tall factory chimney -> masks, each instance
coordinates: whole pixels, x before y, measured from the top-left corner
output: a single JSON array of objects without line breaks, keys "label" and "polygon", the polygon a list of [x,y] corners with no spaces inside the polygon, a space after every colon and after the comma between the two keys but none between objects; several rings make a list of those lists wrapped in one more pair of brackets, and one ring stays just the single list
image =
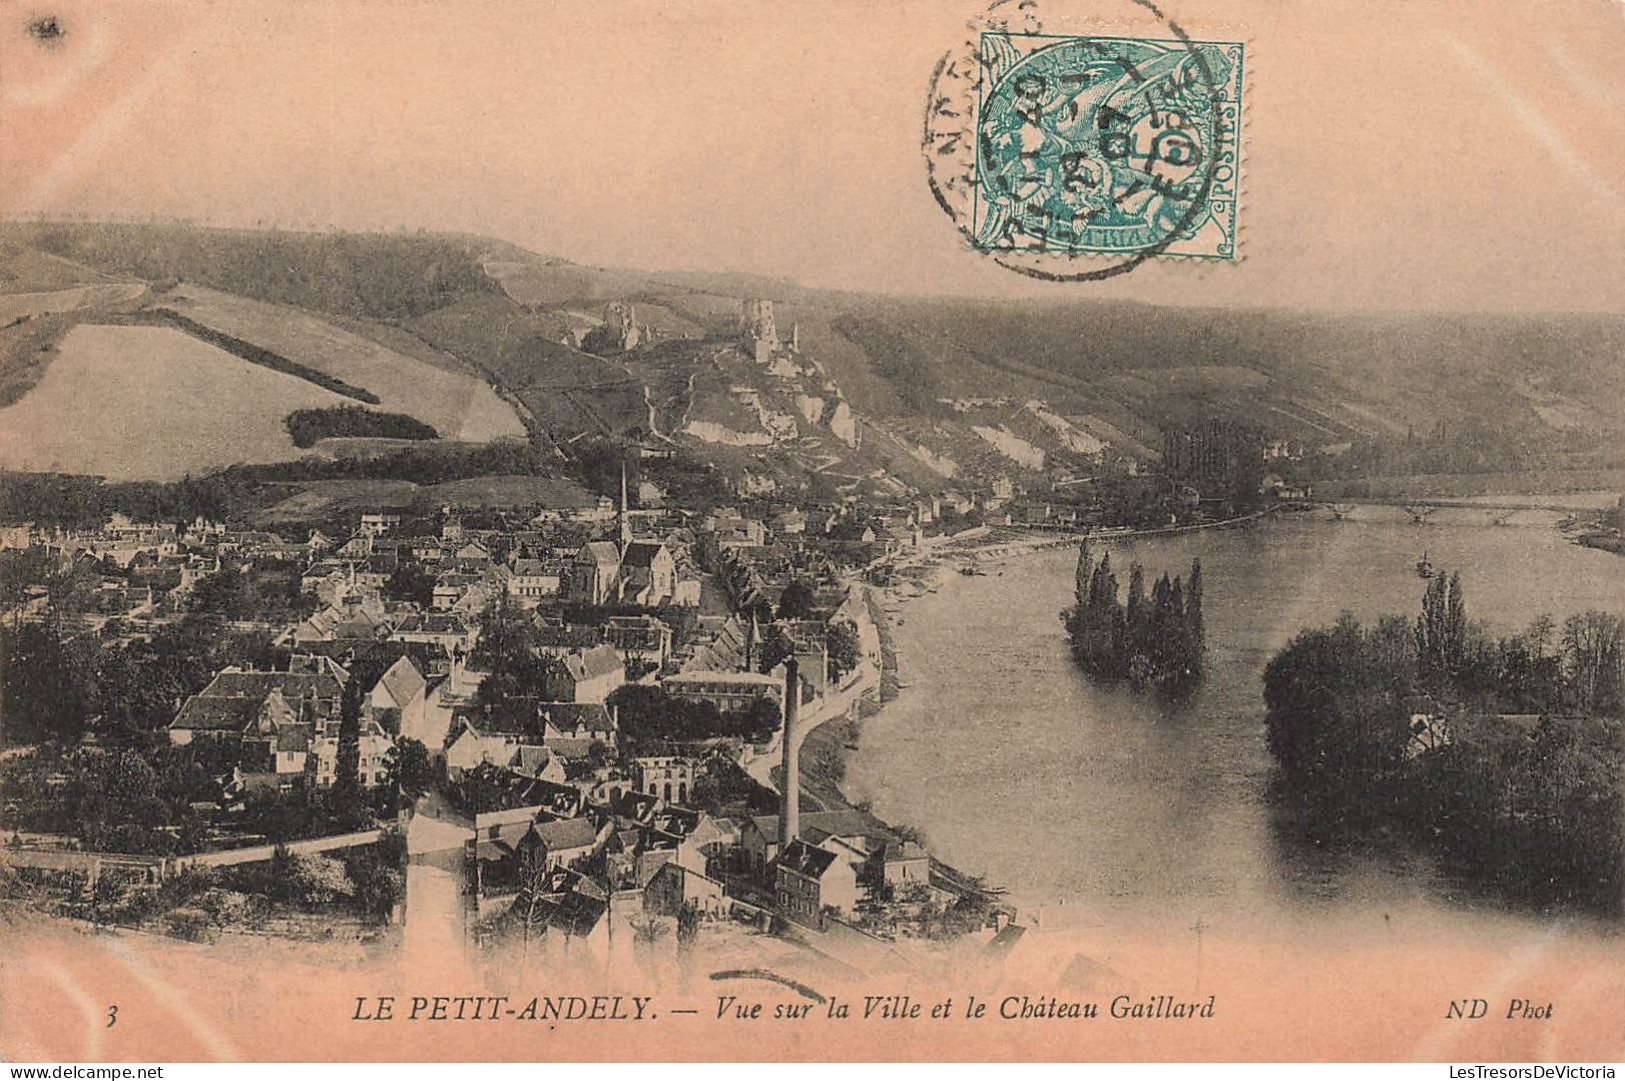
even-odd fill
[{"label": "tall factory chimney", "polygon": [[785,660],[784,715],[779,852],[783,853],[790,843],[799,838],[799,731],[800,685],[797,661],[793,657]]}]

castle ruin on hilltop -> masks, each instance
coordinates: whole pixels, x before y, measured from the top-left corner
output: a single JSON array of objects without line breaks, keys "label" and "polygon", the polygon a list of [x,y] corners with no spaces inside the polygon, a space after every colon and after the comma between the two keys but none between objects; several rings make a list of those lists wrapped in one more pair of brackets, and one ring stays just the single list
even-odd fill
[{"label": "castle ruin on hilltop", "polygon": [[738,328],[742,346],[757,364],[769,364],[776,355],[799,352],[799,324],[792,324],[791,337],[787,347],[780,339],[776,327],[773,302],[765,299],[756,298],[743,300]]},{"label": "castle ruin on hilltop", "polygon": [[630,351],[635,349],[644,336],[635,320],[635,308],[631,303],[617,300],[611,302],[606,306],[604,314],[604,327],[610,339],[612,348],[618,351]]}]

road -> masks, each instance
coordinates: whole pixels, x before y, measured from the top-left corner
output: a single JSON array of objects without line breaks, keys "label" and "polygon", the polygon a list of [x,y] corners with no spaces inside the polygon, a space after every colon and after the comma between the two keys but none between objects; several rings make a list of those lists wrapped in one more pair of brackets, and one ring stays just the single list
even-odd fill
[{"label": "road", "polygon": [[[833,694],[816,698],[811,704],[804,707],[800,717],[800,737],[803,741],[808,733],[830,719],[845,715],[867,692],[879,686],[879,672],[866,661],[860,663],[853,678]],[[771,776],[772,769],[782,761],[782,727],[778,737],[761,752],[752,753],[748,747],[743,751],[740,764],[751,778],[775,792],[780,791]]]},{"label": "road", "polygon": [[467,841],[473,837],[474,823],[454,811],[439,792],[429,792],[418,801],[407,830],[407,850],[410,861],[423,862],[419,858],[451,850],[461,853]]},{"label": "road", "polygon": [[436,791],[419,799],[407,829],[408,860],[406,870],[403,949],[408,962],[419,975],[424,971],[457,971],[467,933],[464,891],[468,888],[463,864],[465,843],[473,837],[473,823],[457,814]]}]

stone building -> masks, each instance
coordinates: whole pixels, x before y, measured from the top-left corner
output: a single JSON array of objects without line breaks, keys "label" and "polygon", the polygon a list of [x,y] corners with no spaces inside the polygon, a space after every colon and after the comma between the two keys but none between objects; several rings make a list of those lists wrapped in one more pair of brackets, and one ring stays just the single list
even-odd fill
[{"label": "stone building", "polygon": [[782,347],[777,333],[772,301],[763,299],[748,299],[743,302],[738,328],[742,346],[757,363],[767,364]]}]

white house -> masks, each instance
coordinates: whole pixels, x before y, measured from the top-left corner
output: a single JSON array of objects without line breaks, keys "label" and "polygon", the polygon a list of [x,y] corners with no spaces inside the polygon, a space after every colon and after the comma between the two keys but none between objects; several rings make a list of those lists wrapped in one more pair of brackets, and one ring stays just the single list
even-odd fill
[{"label": "white house", "polygon": [[[375,722],[369,722],[363,726],[359,742],[359,780],[363,788],[375,787],[387,780],[389,755],[394,745],[392,738]],[[309,753],[314,762],[314,780],[317,788],[327,788],[335,784],[339,742],[337,736],[323,736],[311,742]]]},{"label": "white house", "polygon": [[563,671],[561,692],[557,696],[560,700],[579,703],[602,703],[616,689],[626,683],[625,665],[621,654],[613,646],[601,645],[568,654],[562,660]]},{"label": "white house", "polygon": [[394,721],[386,726],[404,735],[411,731],[420,731],[424,726],[428,684],[411,660],[403,655],[381,676],[370,692],[367,702],[375,716],[382,720],[388,716]]},{"label": "white house", "polygon": [[460,779],[465,772],[483,763],[505,766],[512,761],[520,744],[520,734],[487,728],[483,730],[473,719],[465,719],[461,731],[446,748],[445,760],[448,777],[455,781]]},{"label": "white house", "polygon": [[519,559],[512,564],[512,575],[507,582],[507,592],[524,604],[534,604],[543,599],[558,595],[561,588],[562,566],[557,560]]}]

